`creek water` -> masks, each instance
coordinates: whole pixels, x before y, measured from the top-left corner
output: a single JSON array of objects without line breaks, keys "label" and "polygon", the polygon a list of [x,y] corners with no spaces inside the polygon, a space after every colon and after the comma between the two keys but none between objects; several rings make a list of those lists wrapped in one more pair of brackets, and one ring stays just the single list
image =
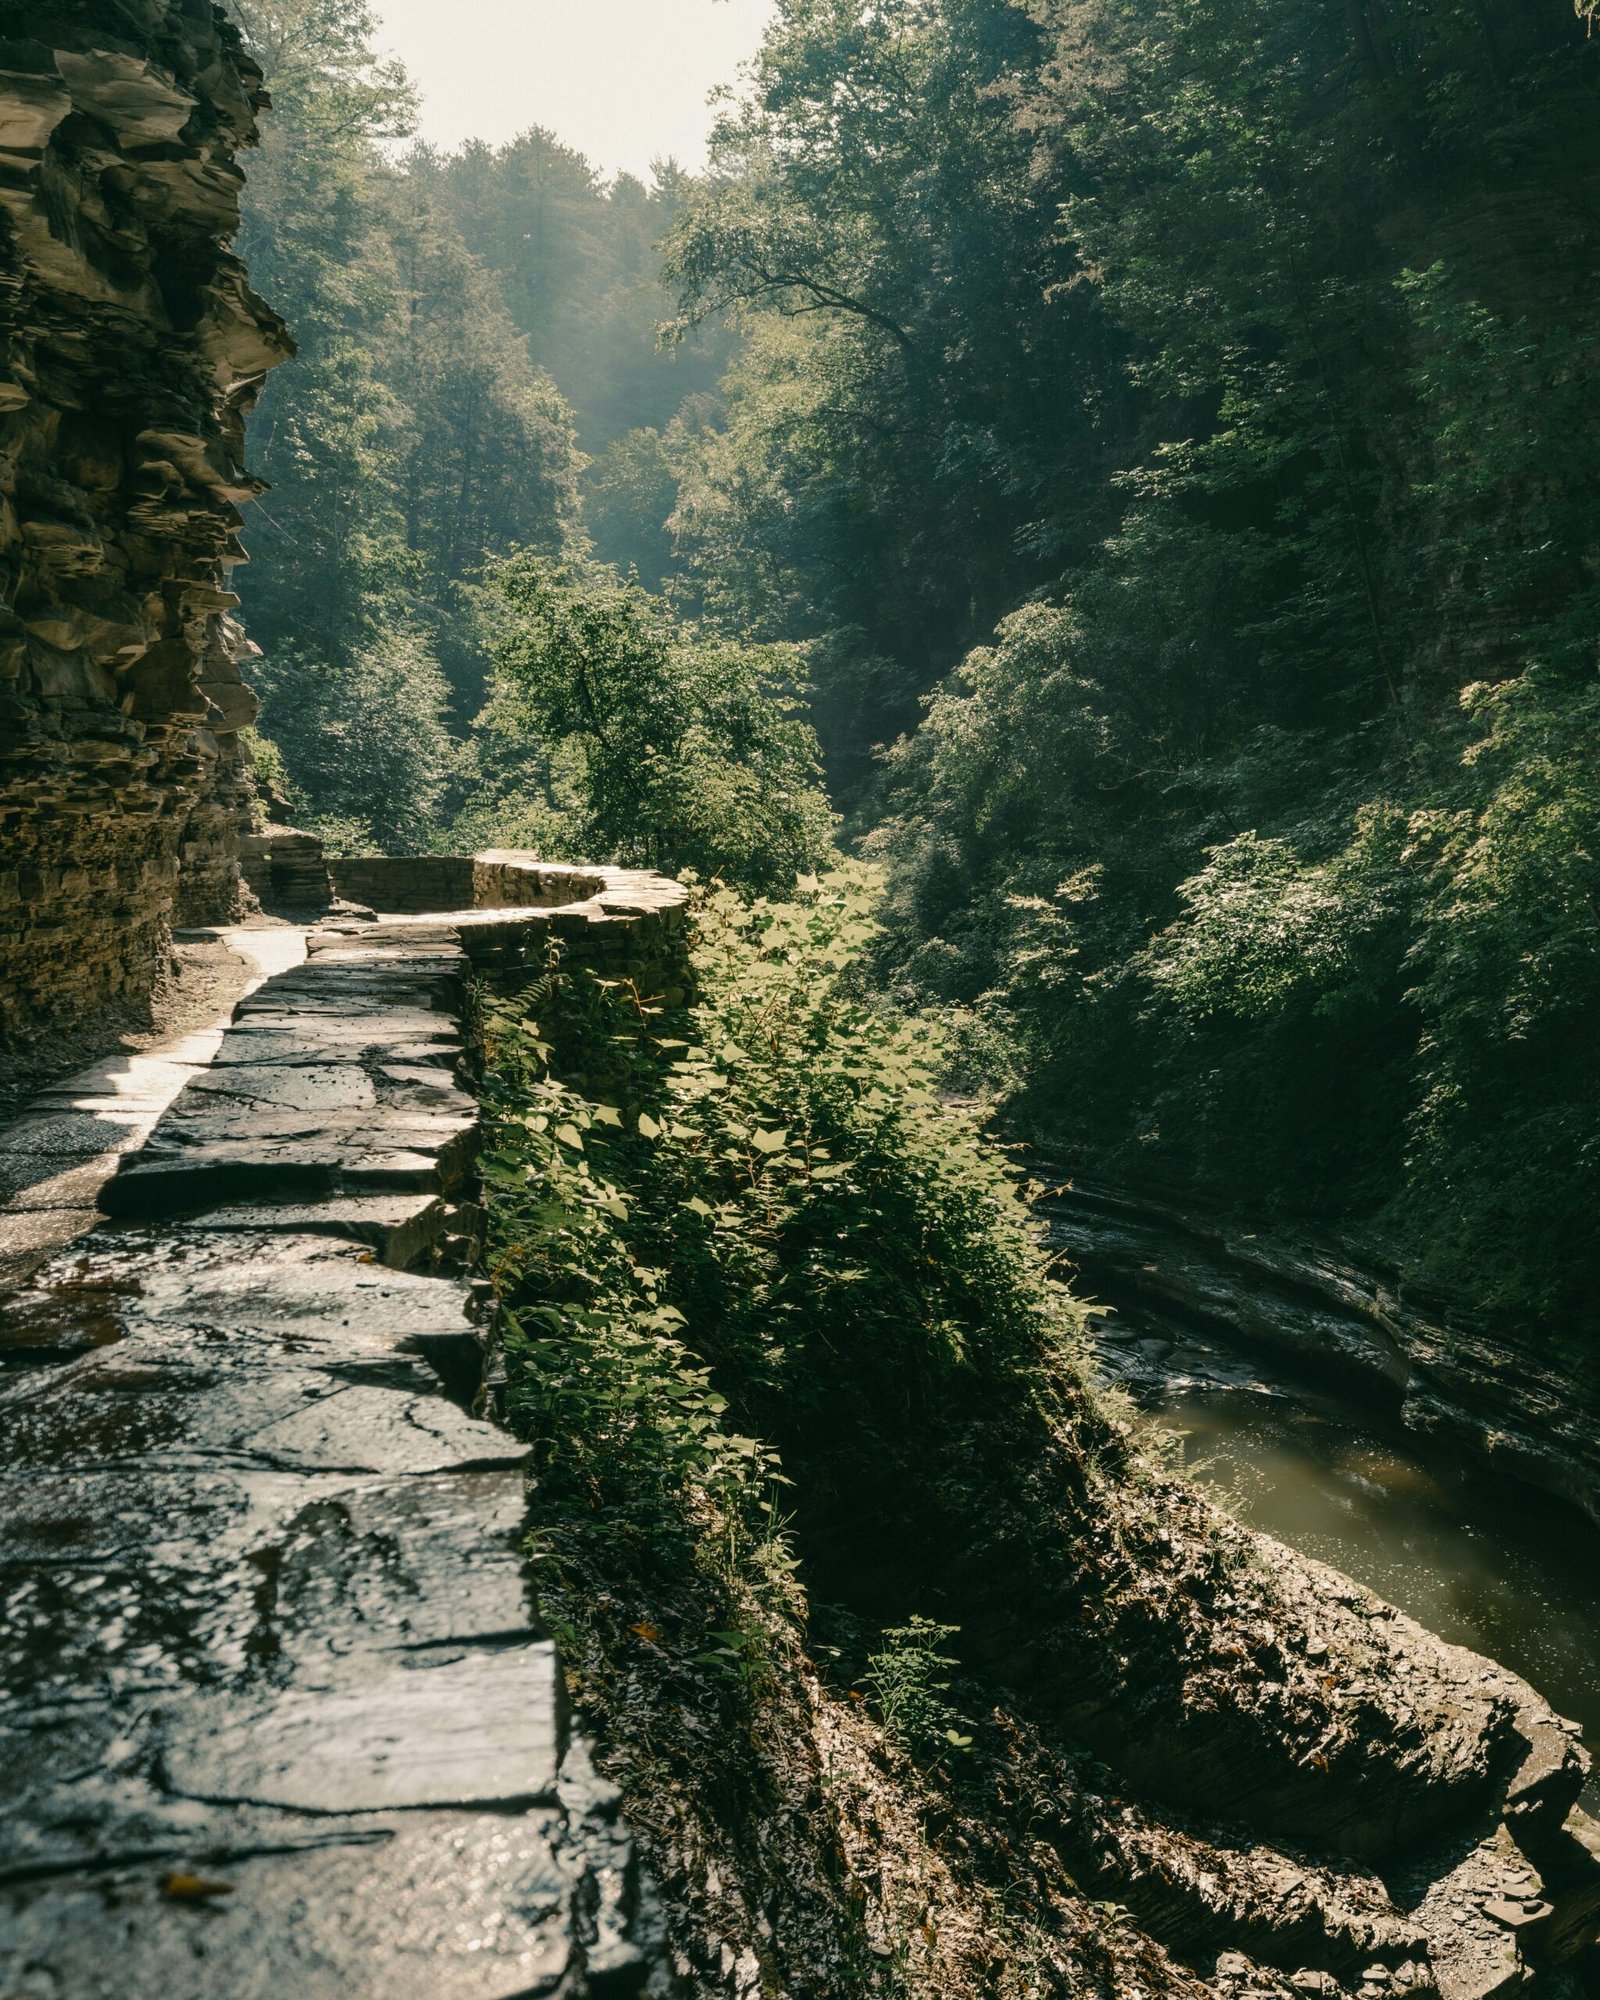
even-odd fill
[{"label": "creek water", "polygon": [[[1445,1638],[1497,1659],[1532,1683],[1557,1710],[1580,1724],[1591,1749],[1600,1754],[1600,1537],[1593,1524],[1549,1497],[1524,1489],[1361,1408],[1351,1396],[1230,1346],[1215,1333],[1150,1322],[1134,1306],[1099,1329],[1105,1375],[1126,1387],[1154,1424],[1178,1437],[1186,1470],[1243,1521],[1347,1573]],[[1584,1801],[1591,1811],[1600,1803],[1600,1779],[1592,1779]]]}]

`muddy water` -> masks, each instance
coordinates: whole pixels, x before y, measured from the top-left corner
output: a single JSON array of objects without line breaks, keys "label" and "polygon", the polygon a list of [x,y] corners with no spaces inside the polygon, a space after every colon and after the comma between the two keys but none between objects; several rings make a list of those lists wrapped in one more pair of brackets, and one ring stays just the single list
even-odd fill
[{"label": "muddy water", "polygon": [[[1557,1709],[1582,1725],[1591,1750],[1600,1753],[1600,1538],[1591,1522],[1453,1455],[1430,1452],[1425,1440],[1363,1412],[1350,1397],[1228,1348],[1209,1328],[1200,1336],[1172,1326],[1144,1327],[1121,1318],[1101,1336],[1107,1374],[1122,1380],[1158,1426],[1178,1437],[1186,1469],[1246,1522],[1356,1578],[1447,1639],[1499,1660],[1534,1684]],[[1585,1802],[1592,1811],[1600,1804],[1600,1779],[1593,1779]]]}]

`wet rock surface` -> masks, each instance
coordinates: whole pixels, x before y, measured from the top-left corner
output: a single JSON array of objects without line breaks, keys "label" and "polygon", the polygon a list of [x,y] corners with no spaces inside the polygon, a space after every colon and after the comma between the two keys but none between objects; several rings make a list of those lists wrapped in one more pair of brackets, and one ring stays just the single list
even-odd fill
[{"label": "wet rock surface", "polygon": [[446,1194],[462,1185],[470,1162],[476,1125],[475,1102],[460,1089],[455,1072],[462,1054],[456,1023],[465,964],[459,948],[442,937],[413,943],[380,935],[353,945],[337,935],[312,941],[312,960],[301,973],[286,975],[242,1004],[210,1067],[189,1084],[138,1155],[126,1158],[102,1200],[108,1214],[166,1215],[268,1194],[277,1202],[409,1193]]},{"label": "wet rock surface", "polygon": [[521,1556],[526,1448],[462,1406],[483,1372],[472,1280],[391,1267],[434,1258],[442,1222],[461,1225],[474,1113],[458,1082],[462,956],[446,935],[313,939],[309,962],[258,989],[143,1142],[135,1134],[101,1200],[125,1217],[48,1261],[5,1302],[12,1350],[41,1360],[0,1401],[0,1994],[393,1996],[463,2000],[642,1992],[659,1968],[651,1907],[615,1803],[568,1726],[554,1649],[532,1603]]},{"label": "wet rock surface", "polygon": [[[1408,1428],[1470,1453],[1488,1468],[1558,1497],[1600,1521],[1600,1388],[1552,1362],[1547,1344],[1525,1339],[1509,1323],[1475,1324],[1433,1299],[1413,1296],[1397,1274],[1333,1244],[1231,1226],[1227,1221],[1053,1175],[1042,1163],[1034,1169],[1052,1188],[1040,1205],[1053,1243],[1079,1266],[1086,1294],[1137,1310],[1142,1334],[1124,1341],[1114,1320],[1106,1330],[1105,1356],[1111,1372],[1135,1389],[1164,1382],[1189,1365],[1214,1380],[1249,1371],[1239,1349],[1291,1359],[1361,1388]],[[1194,1334],[1210,1326],[1225,1332],[1224,1351],[1187,1355]],[[1169,1315],[1170,1339],[1150,1334]]]},{"label": "wet rock surface", "polygon": [[[1299,1773],[1309,1786],[1299,1807],[1284,1799],[1285,1774],[1272,1759],[1177,1759],[1179,1782],[1119,1744],[1110,1759],[1141,1788],[1180,1806],[1106,1811],[1089,1845],[1108,1888],[1192,1965],[1220,1949],[1210,1981],[1224,1994],[1433,1992],[1463,2000],[1519,1991],[1586,1992],[1600,1967],[1600,1849],[1589,1816],[1574,1803],[1584,1769],[1577,1726],[1558,1717],[1515,1675],[1437,1637],[1337,1572],[1259,1536],[1252,1561],[1211,1605],[1217,1621],[1207,1670],[1217,1712],[1254,1707],[1281,1685],[1280,1724],[1286,1737],[1320,1706],[1326,1734],[1301,1746]],[[1074,1255],[1088,1292],[1122,1308],[1096,1330],[1099,1361],[1108,1378],[1162,1404],[1175,1394],[1294,1401],[1272,1378],[1270,1355],[1317,1361],[1323,1378],[1378,1391],[1394,1417],[1404,1413],[1419,1354],[1397,1331],[1397,1301],[1364,1316],[1356,1274],[1329,1260],[1319,1289],[1315,1257],[1260,1238],[1224,1243],[1098,1191],[1063,1188],[1043,1204],[1054,1241]],[[1407,1768],[1443,1812],[1415,1820],[1389,1786]],[[1269,1835],[1269,1844],[1201,1822],[1208,1802]],[[1155,1563],[1183,1538],[1176,1520],[1157,1531]],[[1466,1420],[1451,1435],[1470,1444]],[[1237,1737],[1225,1720],[1217,1742]]]},{"label": "wet rock surface", "polygon": [[[53,1254],[98,1224],[100,1195],[124,1156],[142,1145],[179,1091],[200,1074],[218,1052],[221,1023],[174,1036],[141,1053],[118,1052],[60,1079],[34,1095],[17,1118],[0,1127],[0,1376],[8,1365],[9,1331],[16,1327],[21,1306],[6,1307],[3,1288],[20,1282]],[[216,934],[234,947],[244,988],[294,964],[304,954],[303,934],[289,929],[232,929]]]}]

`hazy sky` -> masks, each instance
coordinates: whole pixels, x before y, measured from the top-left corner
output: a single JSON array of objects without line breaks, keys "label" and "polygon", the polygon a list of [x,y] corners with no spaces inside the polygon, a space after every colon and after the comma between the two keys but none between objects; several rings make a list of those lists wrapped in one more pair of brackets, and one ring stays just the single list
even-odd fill
[{"label": "hazy sky", "polygon": [[401,58],[422,93],[422,137],[449,148],[472,136],[499,144],[532,124],[544,125],[609,173],[624,169],[645,177],[652,157],[673,153],[687,166],[703,165],[708,93],[716,84],[734,82],[739,63],[755,52],[772,0],[376,0],[381,46]]}]

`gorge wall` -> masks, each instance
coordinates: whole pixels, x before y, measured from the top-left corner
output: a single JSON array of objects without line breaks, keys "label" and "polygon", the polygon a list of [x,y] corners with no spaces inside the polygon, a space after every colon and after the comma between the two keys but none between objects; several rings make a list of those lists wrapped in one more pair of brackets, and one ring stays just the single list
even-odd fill
[{"label": "gorge wall", "polygon": [[265,98],[261,74],[210,0],[11,0],[0,40],[0,1042],[148,995],[162,967],[171,923],[226,920],[242,906],[237,846],[249,793],[238,734],[256,712],[238,665],[247,647],[231,617],[241,504],[260,488],[243,469],[243,422],[267,370],[293,351],[282,323],[252,292],[229,246],[239,224],[240,150],[252,144]]}]

